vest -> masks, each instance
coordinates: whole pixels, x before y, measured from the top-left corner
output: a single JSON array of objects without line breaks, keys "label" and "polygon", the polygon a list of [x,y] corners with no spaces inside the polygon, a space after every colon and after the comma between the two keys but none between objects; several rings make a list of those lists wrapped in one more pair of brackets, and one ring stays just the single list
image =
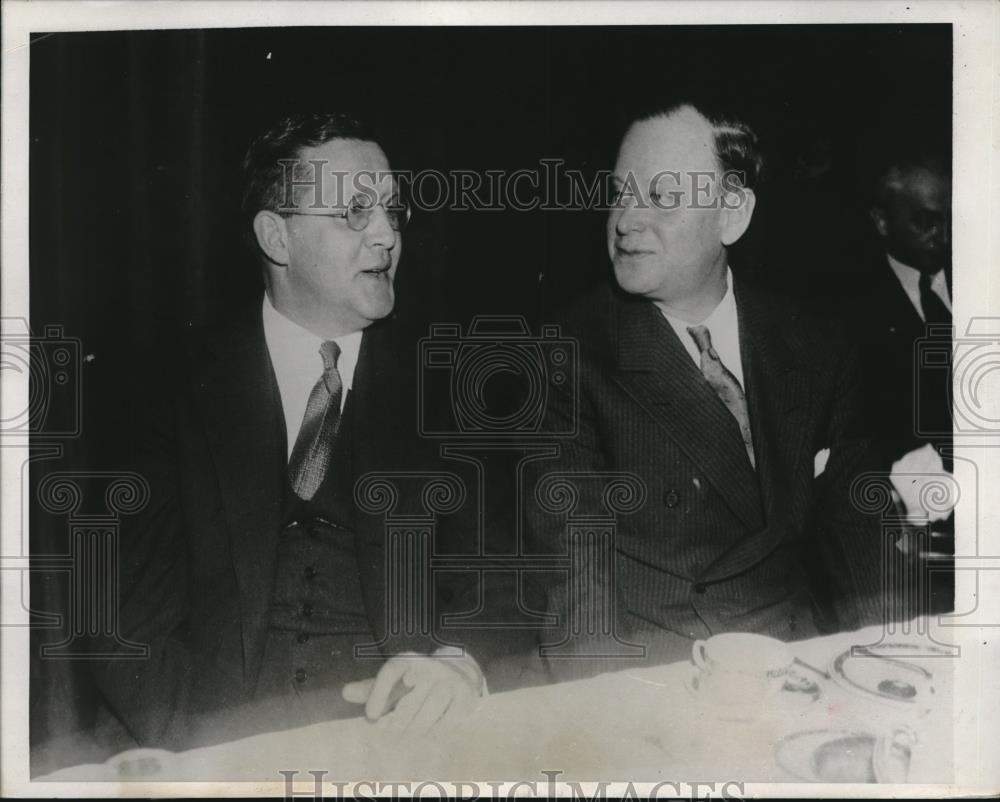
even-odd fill
[{"label": "vest", "polygon": [[[299,499],[286,481],[283,502],[283,524],[278,543],[268,629],[256,698],[277,701],[288,726],[299,726],[312,721],[363,715],[361,707],[344,702],[339,694],[344,683],[375,676],[382,663],[378,660],[354,658],[354,647],[375,641],[364,602],[360,573],[355,550],[355,520],[352,421],[356,412],[349,392],[325,481],[311,501]],[[323,704],[316,704],[317,693],[323,696]]]}]

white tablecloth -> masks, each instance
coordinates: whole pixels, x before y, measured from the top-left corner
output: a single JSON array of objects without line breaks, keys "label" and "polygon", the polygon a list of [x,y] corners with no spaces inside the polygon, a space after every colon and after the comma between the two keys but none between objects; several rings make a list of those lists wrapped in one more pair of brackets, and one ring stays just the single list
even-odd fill
[{"label": "white tablecloth", "polygon": [[[136,753],[124,753],[104,764],[67,768],[37,780],[117,780],[135,778],[136,765],[155,771],[144,780],[283,780],[280,771],[296,771],[300,781],[312,781],[308,771],[326,771],[326,780],[545,780],[545,772],[560,772],[558,780],[787,782],[797,780],[776,758],[777,747],[798,732],[827,729],[883,735],[899,722],[909,723],[917,734],[908,781],[924,783],[952,783],[953,776],[952,738],[953,660],[938,659],[933,662],[935,694],[930,712],[918,717],[901,705],[886,704],[849,692],[832,681],[818,678],[822,694],[814,701],[804,694],[784,692],[757,718],[747,721],[720,721],[720,711],[692,692],[689,681],[694,667],[688,662],[605,674],[589,679],[486,696],[461,726],[416,744],[398,745],[389,730],[360,718],[327,722],[298,729],[266,734],[182,753],[142,750],[151,760],[136,764]],[[835,656],[854,645],[875,644],[883,635],[878,627],[790,644],[796,657],[826,671]],[[896,633],[892,642],[908,640]]]}]

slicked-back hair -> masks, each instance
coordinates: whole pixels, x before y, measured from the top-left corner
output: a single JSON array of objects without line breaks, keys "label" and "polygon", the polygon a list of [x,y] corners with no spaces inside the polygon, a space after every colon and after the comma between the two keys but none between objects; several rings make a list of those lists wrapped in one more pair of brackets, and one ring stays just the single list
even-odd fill
[{"label": "slicked-back hair", "polygon": [[249,146],[243,162],[244,184],[241,207],[244,224],[243,231],[249,243],[255,244],[252,228],[254,216],[261,210],[278,211],[284,201],[292,197],[290,179],[299,179],[298,170],[286,171],[283,162],[300,159],[302,149],[322,145],[333,140],[343,139],[376,142],[375,133],[368,123],[353,114],[341,112],[309,112],[289,115],[280,119],[257,136]]},{"label": "slicked-back hair", "polygon": [[632,117],[631,124],[638,122],[670,117],[685,108],[691,108],[707,120],[713,130],[715,155],[721,172],[728,178],[724,186],[731,187],[741,186],[754,191],[763,179],[764,161],[757,134],[735,111],[717,103],[693,97],[689,98],[681,96],[655,106],[646,107],[642,112]]}]

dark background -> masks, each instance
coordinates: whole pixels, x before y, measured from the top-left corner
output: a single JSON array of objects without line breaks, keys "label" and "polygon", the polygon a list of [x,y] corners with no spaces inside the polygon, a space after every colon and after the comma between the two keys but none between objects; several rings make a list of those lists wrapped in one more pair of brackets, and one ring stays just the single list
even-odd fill
[{"label": "dark background", "polygon": [[[127,419],[124,385],[148,354],[171,345],[181,327],[209,322],[246,303],[256,303],[261,287],[255,263],[239,242],[240,163],[249,137],[281,111],[304,106],[360,109],[375,121],[394,167],[411,170],[536,170],[542,158],[559,158],[588,174],[612,166],[623,113],[684,81],[724,86],[763,136],[769,169],[752,228],[733,257],[734,269],[794,294],[827,298],[857,279],[851,268],[870,244],[864,202],[865,172],[876,154],[917,132],[950,139],[952,52],[950,25],[833,26],[492,28],[312,28],[37,34],[32,44],[30,114],[30,315],[35,333],[55,322],[83,343],[83,436],[65,443],[64,458],[36,463],[32,481],[52,470],[104,469],[121,420]],[[521,313],[537,324],[552,306],[606,274],[603,213],[599,211],[416,213],[408,230],[397,282],[400,308],[422,308],[433,320],[466,321],[474,313]],[[36,648],[32,668],[32,744],[88,728],[94,700],[79,664],[38,660]],[[34,554],[67,552],[66,520],[32,513]],[[65,575],[38,573],[32,585],[35,609],[64,611]],[[36,642],[62,639],[59,630],[38,630]]]}]

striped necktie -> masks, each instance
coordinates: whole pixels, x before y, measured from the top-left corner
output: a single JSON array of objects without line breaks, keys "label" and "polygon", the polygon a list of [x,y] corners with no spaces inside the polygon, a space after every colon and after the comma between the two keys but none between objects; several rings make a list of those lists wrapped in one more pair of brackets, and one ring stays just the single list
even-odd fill
[{"label": "striped necktie", "polygon": [[324,372],[311,391],[301,427],[289,461],[289,478],[294,492],[303,500],[310,500],[324,480],[341,418],[342,381],[336,365],[341,351],[334,341],[325,341],[319,350],[324,364]]},{"label": "striped necktie", "polygon": [[747,454],[752,466],[756,465],[747,405],[745,395],[738,381],[722,362],[712,344],[710,332],[707,327],[701,325],[687,328],[688,332],[695,342],[700,353],[701,372],[738,423]]}]

